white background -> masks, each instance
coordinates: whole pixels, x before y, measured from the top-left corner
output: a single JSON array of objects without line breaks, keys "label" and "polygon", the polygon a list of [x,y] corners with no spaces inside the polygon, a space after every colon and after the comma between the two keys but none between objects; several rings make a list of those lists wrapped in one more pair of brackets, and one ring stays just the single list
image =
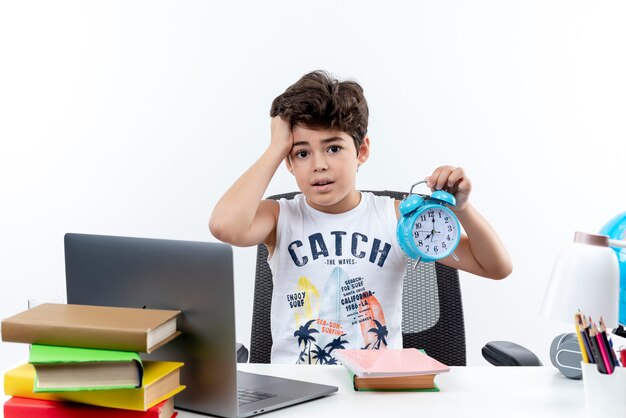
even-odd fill
[{"label": "white background", "polygon": [[[471,200],[497,230],[514,260],[514,274],[499,283],[462,273],[469,365],[484,365],[479,349],[490,339],[512,340],[529,347],[547,364],[551,337],[570,328],[538,315],[553,260],[577,230],[594,232],[625,208],[623,171],[626,148],[626,56],[624,52],[626,5],[623,1],[480,0],[391,2],[369,1],[60,1],[1,1],[0,6],[0,266],[0,317],[5,318],[25,308],[28,297],[64,295],[63,234],[69,232],[207,241],[214,241],[206,226],[211,210],[222,193],[261,154],[269,140],[269,109],[272,99],[309,70],[326,69],[341,78],[357,79],[364,88],[370,107],[371,159],[359,170],[358,188],[404,190],[442,163],[463,166],[475,185]],[[255,250],[235,249],[237,324],[238,341],[249,342]],[[1,343],[0,368],[25,360],[24,345]],[[281,167],[266,195],[295,190],[295,181]]]}]

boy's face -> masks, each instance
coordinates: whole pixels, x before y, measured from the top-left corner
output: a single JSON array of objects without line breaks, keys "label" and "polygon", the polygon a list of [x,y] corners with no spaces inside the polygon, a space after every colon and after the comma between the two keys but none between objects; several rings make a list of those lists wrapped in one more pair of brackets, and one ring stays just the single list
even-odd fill
[{"label": "boy's face", "polygon": [[355,186],[357,168],[366,161],[369,155],[369,137],[365,137],[357,152],[352,136],[340,131],[314,130],[299,126],[294,126],[293,131],[294,145],[286,160],[287,169],[294,174],[299,188],[306,197],[309,205],[318,210],[328,213],[343,213],[355,207],[360,202],[360,195]]}]

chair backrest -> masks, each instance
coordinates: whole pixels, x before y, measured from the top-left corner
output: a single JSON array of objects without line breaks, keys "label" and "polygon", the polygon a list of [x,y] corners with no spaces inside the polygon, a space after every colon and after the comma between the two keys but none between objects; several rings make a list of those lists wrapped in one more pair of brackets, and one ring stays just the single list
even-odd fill
[{"label": "chair backrest", "polygon": [[[414,261],[407,257],[407,268],[403,286],[403,346],[424,349],[429,355],[450,366],[466,366],[465,332],[461,293],[457,270],[438,263],[420,263],[414,269]],[[268,253],[264,244],[257,247],[257,258],[250,349],[250,363],[269,363],[272,344],[271,331],[271,318],[270,314],[273,284],[271,270],[267,263]],[[386,191],[371,191],[376,195],[387,196],[401,200],[406,194],[400,192]],[[298,193],[289,193],[268,197],[277,201],[282,198],[291,199]]]}]

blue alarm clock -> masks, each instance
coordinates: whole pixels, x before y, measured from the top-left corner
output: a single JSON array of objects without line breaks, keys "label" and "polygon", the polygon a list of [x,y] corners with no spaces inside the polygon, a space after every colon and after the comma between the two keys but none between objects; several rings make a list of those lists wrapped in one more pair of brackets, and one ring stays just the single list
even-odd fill
[{"label": "blue alarm clock", "polygon": [[453,253],[460,241],[461,231],[460,224],[456,216],[448,206],[456,206],[456,200],[454,196],[446,191],[438,190],[429,195],[413,194],[413,188],[426,181],[421,181],[412,185],[409,194],[399,205],[400,218],[396,230],[397,238],[400,246],[409,257],[416,260],[416,264],[420,262],[433,262],[451,255],[458,261],[458,257]]}]

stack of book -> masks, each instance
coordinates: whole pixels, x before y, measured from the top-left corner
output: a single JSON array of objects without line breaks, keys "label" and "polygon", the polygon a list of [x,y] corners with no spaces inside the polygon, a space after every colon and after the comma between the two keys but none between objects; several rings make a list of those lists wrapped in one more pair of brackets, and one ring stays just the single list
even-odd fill
[{"label": "stack of book", "polygon": [[363,390],[382,391],[440,391],[434,381],[437,374],[450,371],[449,367],[428,355],[423,351],[412,348],[399,349],[362,350],[350,349],[338,350],[334,352],[335,356],[352,374],[354,390],[359,391]]},{"label": "stack of book", "polygon": [[181,311],[63,304],[43,304],[3,320],[1,325],[2,341],[31,344],[28,362],[6,372],[4,378],[4,392],[11,397],[4,405],[4,418],[43,417],[55,417],[175,418],[173,396],[185,388],[180,382],[181,362],[143,361],[138,353],[150,353],[178,336],[175,320]]}]

